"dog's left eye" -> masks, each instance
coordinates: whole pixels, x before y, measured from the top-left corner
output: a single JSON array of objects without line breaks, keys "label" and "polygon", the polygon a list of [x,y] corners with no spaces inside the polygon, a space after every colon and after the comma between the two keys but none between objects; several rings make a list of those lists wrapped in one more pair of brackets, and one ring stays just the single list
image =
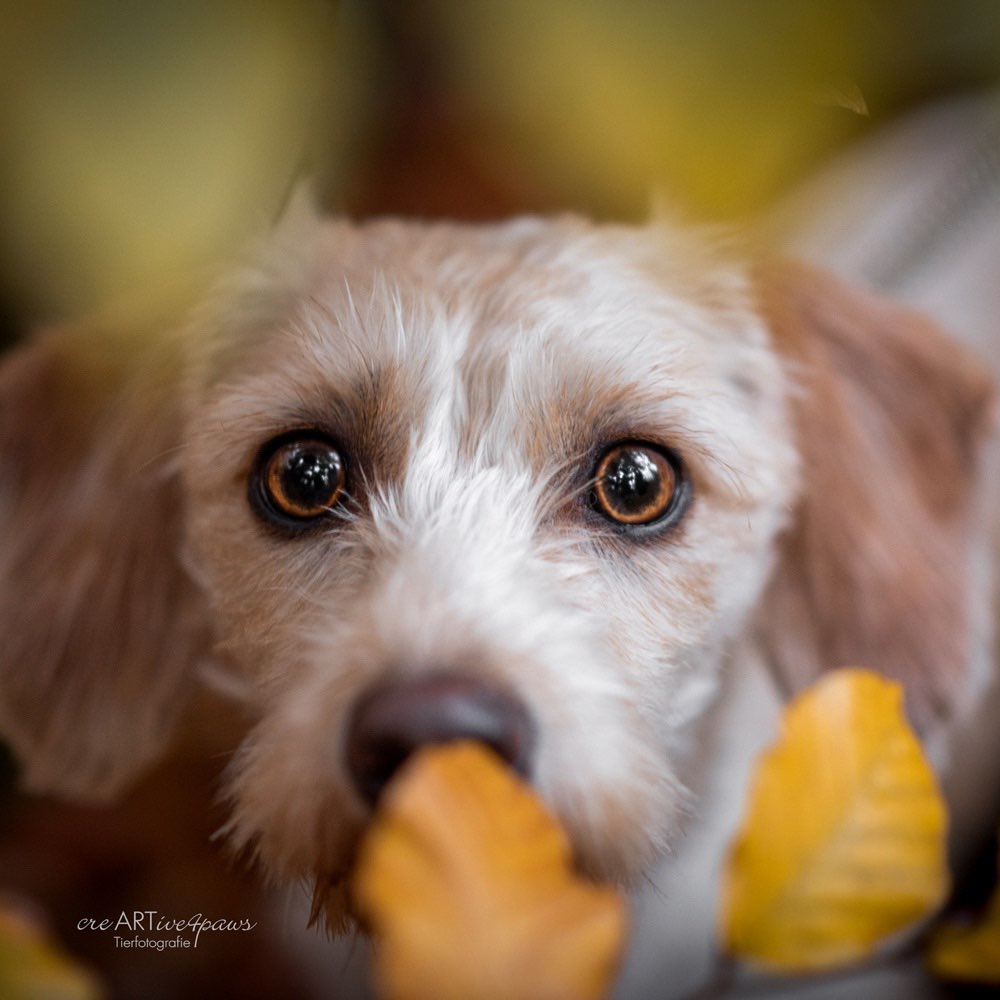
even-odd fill
[{"label": "dog's left eye", "polygon": [[276,439],[263,447],[251,483],[250,496],[252,505],[261,518],[285,527],[297,528],[330,513],[343,496],[346,476],[343,459],[333,442],[316,432],[304,432]]},{"label": "dog's left eye", "polygon": [[623,442],[612,446],[605,451],[596,468],[592,493],[592,503],[595,509],[608,519],[624,526],[637,527],[677,519],[686,505],[687,489],[679,459],[672,451],[641,442]]}]

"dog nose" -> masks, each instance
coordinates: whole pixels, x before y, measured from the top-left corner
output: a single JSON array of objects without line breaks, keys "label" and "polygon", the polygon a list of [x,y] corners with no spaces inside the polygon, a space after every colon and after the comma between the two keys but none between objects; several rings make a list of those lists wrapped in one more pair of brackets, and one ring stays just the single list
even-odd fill
[{"label": "dog nose", "polygon": [[534,737],[532,720],[523,704],[507,692],[474,680],[444,674],[380,685],[363,695],[351,713],[346,744],[346,764],[357,791],[368,803],[373,804],[396,771],[411,754],[423,746],[462,740],[474,740],[488,746],[524,777],[529,776]]}]

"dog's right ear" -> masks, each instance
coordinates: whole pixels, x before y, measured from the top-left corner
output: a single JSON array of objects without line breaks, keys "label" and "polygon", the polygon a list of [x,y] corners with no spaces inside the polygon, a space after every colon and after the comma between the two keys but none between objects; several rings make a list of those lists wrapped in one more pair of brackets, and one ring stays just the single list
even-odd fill
[{"label": "dog's right ear", "polygon": [[802,467],[801,495],[762,609],[762,634],[775,673],[789,691],[802,689],[827,669],[850,665],[872,668],[903,682],[912,719],[925,732],[951,714],[969,686],[974,664],[982,663],[991,630],[984,612],[985,581],[977,579],[976,565],[990,533],[985,511],[996,418],[993,384],[984,366],[928,320],[907,309],[849,287],[822,271],[788,262],[772,265],[759,279],[761,306],[794,388],[790,402]]},{"label": "dog's right ear", "polygon": [[162,753],[190,687],[193,663],[208,642],[200,598],[179,564],[183,506],[178,475],[180,351],[165,340],[70,330],[45,333],[11,352],[0,366],[0,737],[9,743],[21,763],[25,787],[94,801],[111,796]]}]

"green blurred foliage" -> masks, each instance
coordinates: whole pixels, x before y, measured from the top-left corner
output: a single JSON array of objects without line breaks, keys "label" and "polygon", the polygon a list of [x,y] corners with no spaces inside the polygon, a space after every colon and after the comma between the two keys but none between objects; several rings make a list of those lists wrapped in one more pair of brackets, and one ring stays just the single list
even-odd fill
[{"label": "green blurred foliage", "polygon": [[839,146],[907,105],[960,87],[996,82],[1000,65],[1000,6],[992,0],[704,0],[322,0],[177,0],[156,5],[117,0],[0,0],[0,298],[35,315],[73,315],[131,295],[151,300],[183,299],[199,286],[199,279],[273,218],[297,174],[313,174],[326,205],[364,214],[387,211],[480,218],[512,211],[573,209],[597,216],[642,217],[656,199],[697,217],[729,219],[760,210]]},{"label": "green blurred foliage", "polygon": [[28,915],[0,899],[0,996],[7,1000],[104,1000],[108,994],[95,975],[66,955],[39,924]]},{"label": "green blurred foliage", "polygon": [[759,209],[829,151],[865,128],[868,114],[881,117],[901,103],[957,82],[995,81],[1000,60],[1000,6],[979,0],[946,5],[925,0],[701,0],[696,4],[642,0],[510,0],[504,3],[429,0],[453,90],[484,126],[493,156],[526,162],[553,187],[569,192],[569,200],[615,215],[644,213],[655,190],[694,214],[726,218]]},{"label": "green blurred foliage", "polygon": [[128,3],[121,0],[46,0],[37,4],[11,3],[4,8],[0,46],[0,250],[5,275],[25,297],[65,313],[95,308],[130,292],[161,299],[183,292],[199,268],[210,266],[277,211],[294,173],[302,167],[319,122],[328,120],[336,76],[330,72],[334,7],[305,0],[174,0],[167,4]]}]

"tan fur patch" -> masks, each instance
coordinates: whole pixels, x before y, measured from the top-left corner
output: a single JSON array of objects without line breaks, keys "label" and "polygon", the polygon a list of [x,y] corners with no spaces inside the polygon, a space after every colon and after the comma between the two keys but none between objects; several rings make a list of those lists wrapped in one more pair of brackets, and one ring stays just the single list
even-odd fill
[{"label": "tan fur patch", "polygon": [[974,517],[979,452],[993,423],[992,385],[983,367],[926,320],[908,310],[850,291],[827,275],[786,263],[761,274],[761,304],[799,392],[792,397],[805,486],[793,526],[782,545],[782,561],[765,603],[766,634],[778,671],[792,689],[802,688],[822,670],[845,665],[863,665],[905,682],[909,709],[921,726],[946,712],[963,676],[969,653],[970,519]]},{"label": "tan fur patch", "polygon": [[0,720],[5,735],[23,760],[28,787],[83,797],[108,797],[158,755],[186,701],[193,658],[207,646],[207,628],[191,586],[176,560],[184,511],[175,469],[179,433],[176,392],[177,360],[163,345],[78,332],[51,333],[18,350],[0,370],[0,507],[3,513],[0,547]]}]

